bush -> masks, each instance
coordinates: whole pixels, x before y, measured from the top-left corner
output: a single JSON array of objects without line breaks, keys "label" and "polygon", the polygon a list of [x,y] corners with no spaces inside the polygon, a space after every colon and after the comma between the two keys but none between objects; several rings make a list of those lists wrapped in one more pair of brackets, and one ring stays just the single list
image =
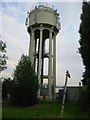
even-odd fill
[{"label": "bush", "polygon": [[33,66],[31,64],[29,57],[22,55],[22,56],[17,66],[16,67],[15,71],[14,69],[13,80],[11,90],[11,99],[12,103],[17,105],[24,106],[32,105],[36,103],[38,99],[37,97],[38,87],[38,80],[33,68]]},{"label": "bush", "polygon": [[80,98],[80,102],[79,102],[82,109],[82,110],[87,112],[90,117],[90,78],[89,78],[86,86],[84,85],[81,91]]}]

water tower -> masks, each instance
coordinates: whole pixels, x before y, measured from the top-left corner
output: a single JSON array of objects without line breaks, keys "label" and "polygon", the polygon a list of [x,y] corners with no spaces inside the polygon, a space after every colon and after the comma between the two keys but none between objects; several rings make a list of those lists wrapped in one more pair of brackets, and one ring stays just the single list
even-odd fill
[{"label": "water tower", "polygon": [[[40,98],[40,91],[43,85],[43,80],[46,79],[48,80],[48,97],[51,101],[51,99],[55,99],[55,95],[56,77],[56,36],[59,31],[60,27],[59,17],[59,13],[54,8],[54,6],[50,6],[47,4],[37,4],[32,10],[28,12],[28,17],[27,15],[26,22],[27,30],[30,35],[30,39],[29,54],[30,59],[35,71],[37,74],[39,82],[39,88],[38,95]],[[46,44],[45,44],[48,39],[49,42],[48,49],[48,53],[45,48],[46,46]],[[46,75],[44,75],[44,70],[47,66],[48,68],[48,74]],[[48,65],[46,65],[44,64],[45,60],[46,57],[48,60]]]}]

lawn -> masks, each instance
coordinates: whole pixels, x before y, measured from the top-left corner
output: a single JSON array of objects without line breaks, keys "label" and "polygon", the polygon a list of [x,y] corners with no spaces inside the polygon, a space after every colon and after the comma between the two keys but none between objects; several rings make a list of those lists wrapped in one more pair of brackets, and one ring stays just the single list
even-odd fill
[{"label": "lawn", "polygon": [[[25,107],[24,108],[20,107],[13,106],[7,102],[5,100],[3,103],[2,113],[2,117],[5,118],[60,118],[61,108],[61,104],[59,103],[54,103],[42,102],[33,106]],[[79,110],[81,109],[76,105],[78,104],[72,103],[68,104],[65,105],[64,118],[87,118],[87,114]]]}]

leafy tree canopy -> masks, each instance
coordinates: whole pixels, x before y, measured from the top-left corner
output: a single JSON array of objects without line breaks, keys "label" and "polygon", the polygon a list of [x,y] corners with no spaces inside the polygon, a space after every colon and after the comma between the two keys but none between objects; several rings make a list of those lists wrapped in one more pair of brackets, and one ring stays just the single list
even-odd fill
[{"label": "leafy tree canopy", "polygon": [[0,72],[6,69],[7,68],[6,63],[7,65],[7,61],[6,50],[6,45],[1,39],[0,41]]},{"label": "leafy tree canopy", "polygon": [[82,9],[81,20],[80,29],[79,27],[80,38],[79,42],[80,46],[79,51],[81,55],[83,62],[83,63],[85,67],[85,71],[83,75],[83,78],[85,79],[82,80],[83,84],[86,84],[88,78],[90,78],[90,63],[89,65],[90,59],[90,2],[83,2]]},{"label": "leafy tree canopy", "polygon": [[13,103],[23,106],[32,105],[30,104],[35,104],[37,101],[38,83],[38,80],[33,68],[33,66],[31,64],[30,60],[28,56],[22,55],[20,60],[19,60],[18,64],[15,69],[13,75],[13,81],[14,81],[12,85],[11,95],[11,99]]},{"label": "leafy tree canopy", "polygon": [[80,34],[80,40],[79,42],[80,46],[79,51],[81,55],[83,62],[83,63],[85,67],[85,72],[83,74],[83,80],[82,80],[84,88],[83,92],[83,96],[79,99],[81,99],[81,104],[88,113],[89,116],[90,114],[90,2],[83,2],[82,8],[81,21],[79,32]]}]

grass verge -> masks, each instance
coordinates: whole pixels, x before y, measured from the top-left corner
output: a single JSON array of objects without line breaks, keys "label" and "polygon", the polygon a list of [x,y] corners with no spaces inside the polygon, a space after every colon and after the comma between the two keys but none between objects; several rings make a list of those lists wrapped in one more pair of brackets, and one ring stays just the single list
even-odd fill
[{"label": "grass verge", "polygon": [[[61,104],[59,103],[54,103],[44,102],[40,102],[40,103],[33,106],[24,107],[24,108],[11,105],[9,102],[5,101],[3,101],[2,110],[2,118],[60,118],[61,110]],[[69,104],[65,104],[64,117],[65,118],[87,118],[87,114],[81,111],[78,105],[74,103],[67,103]]]}]

